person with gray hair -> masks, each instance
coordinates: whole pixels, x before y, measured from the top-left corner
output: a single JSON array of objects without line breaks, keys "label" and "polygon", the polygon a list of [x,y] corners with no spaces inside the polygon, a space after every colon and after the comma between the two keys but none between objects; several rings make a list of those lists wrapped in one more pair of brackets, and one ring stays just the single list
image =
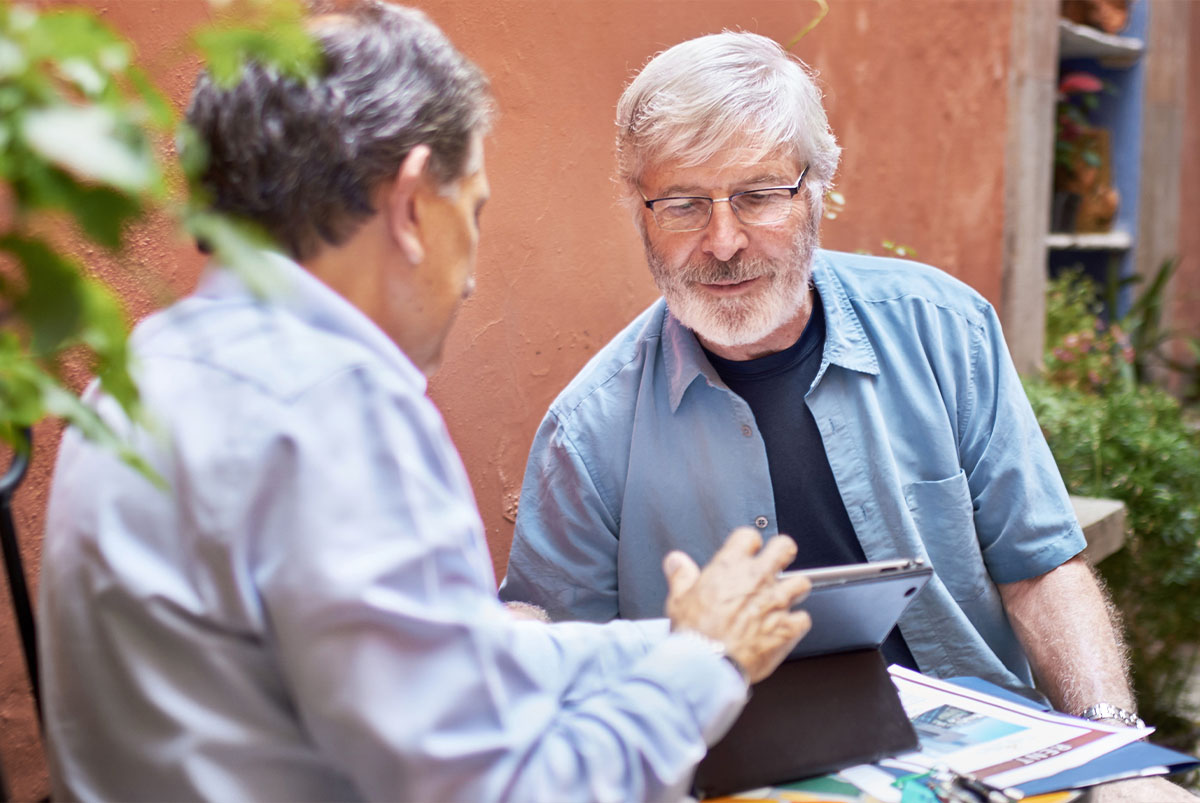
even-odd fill
[{"label": "person with gray hair", "polygon": [[787,532],[798,546],[792,569],[919,557],[935,574],[882,647],[887,660],[938,676],[973,675],[1034,696],[1034,683],[1060,711],[1137,724],[1121,642],[1102,591],[1080,553],[1086,545],[1065,488],[1009,357],[994,309],[976,292],[938,269],[907,261],[837,253],[817,248],[823,201],[840,154],[810,71],[773,41],[751,33],[727,32],[685,41],[652,58],[628,86],[617,105],[617,171],[642,236],[651,273],[663,296],[596,354],[554,401],[533,439],[501,599],[531,601],[557,619],[640,619],[656,613],[669,589],[652,567],[670,550],[684,550],[697,561],[712,557],[728,527],[752,526],[767,537]]},{"label": "person with gray hair", "polygon": [[280,250],[261,251],[257,294],[244,274],[213,264],[193,294],[139,325],[132,340],[142,397],[153,426],[131,423],[112,401],[89,392],[89,403],[135,446],[166,487],[161,488],[73,430],[64,436],[51,493],[40,587],[45,728],[55,800],[667,800],[686,793],[694,766],[742,709],[749,683],[768,676],[808,628],[808,614],[791,608],[809,588],[806,578],[777,578],[796,553],[792,541],[736,529],[704,571],[680,552],[660,560],[669,588],[654,623],[550,624],[520,618],[500,603],[484,534],[464,469],[425,387],[455,314],[472,285],[480,213],[489,193],[481,145],[492,107],[486,80],[422,13],[381,3],[362,3],[310,23],[325,59],[317,75],[301,80],[252,64],[231,87],[201,78],[187,114],[210,158],[200,182],[213,209],[254,223],[278,239]]}]

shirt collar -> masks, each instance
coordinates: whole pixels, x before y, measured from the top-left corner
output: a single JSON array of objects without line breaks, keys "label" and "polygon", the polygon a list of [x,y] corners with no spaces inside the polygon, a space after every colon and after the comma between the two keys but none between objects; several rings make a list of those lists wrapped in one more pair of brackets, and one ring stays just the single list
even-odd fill
[{"label": "shirt collar", "polygon": [[[835,364],[847,369],[873,375],[879,374],[878,362],[873,348],[843,286],[823,252],[819,251],[814,255],[812,281],[821,299],[826,323],[826,336],[821,368],[816,381],[820,380],[828,364]],[[710,385],[724,387],[692,331],[681,324],[664,305],[664,320],[662,330],[664,361],[667,370],[669,398],[672,414],[676,411],[686,391],[699,376],[704,376]]]},{"label": "shirt collar", "polygon": [[263,251],[251,285],[238,271],[213,263],[207,268],[195,291],[196,296],[216,300],[232,299],[253,300],[293,316],[308,326],[352,341],[366,348],[424,394],[427,383],[426,377],[393,341],[361,311],[294,261],[277,252]]},{"label": "shirt collar", "polygon": [[875,351],[840,279],[832,267],[824,252],[818,251],[814,257],[813,282],[821,298],[825,313],[826,329],[826,342],[823,354],[823,362],[838,365],[847,369],[873,375],[879,375],[879,366]]}]

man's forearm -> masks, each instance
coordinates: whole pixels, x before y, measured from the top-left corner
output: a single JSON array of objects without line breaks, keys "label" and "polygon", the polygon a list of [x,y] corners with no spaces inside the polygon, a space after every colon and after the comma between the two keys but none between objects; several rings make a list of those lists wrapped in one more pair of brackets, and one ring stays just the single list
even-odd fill
[{"label": "man's forearm", "polygon": [[1094,703],[1107,702],[1133,712],[1134,703],[1129,681],[1127,656],[1119,626],[1108,597],[1088,565],[1081,557],[1077,557],[1039,577],[998,586],[1009,618],[1027,654],[1040,687],[1057,710],[1078,714]]}]

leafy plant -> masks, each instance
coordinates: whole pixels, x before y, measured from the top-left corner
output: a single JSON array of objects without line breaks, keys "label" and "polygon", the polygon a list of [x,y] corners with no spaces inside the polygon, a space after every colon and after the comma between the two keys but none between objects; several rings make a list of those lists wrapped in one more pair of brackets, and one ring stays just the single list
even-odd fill
[{"label": "leafy plant", "polygon": [[1190,752],[1200,736],[1194,722],[1200,711],[1186,696],[1200,650],[1200,432],[1189,425],[1179,401],[1158,388],[1138,381],[1132,333],[1148,330],[1150,303],[1134,308],[1121,324],[1104,323],[1094,287],[1082,274],[1070,272],[1051,282],[1048,300],[1046,370],[1041,378],[1026,382],[1027,391],[1068,488],[1078,494],[1119,499],[1126,504],[1128,533],[1124,548],[1098,565],[1122,614],[1133,663],[1133,677],[1141,714],[1158,728],[1156,740]]},{"label": "leafy plant", "polygon": [[[1123,319],[1128,320],[1130,343],[1136,356],[1133,364],[1136,381],[1149,383],[1156,374],[1173,373],[1178,376],[1181,395],[1185,401],[1200,401],[1200,338],[1190,337],[1167,327],[1164,322],[1170,284],[1179,263],[1178,258],[1170,258],[1163,261],[1138,295]],[[1107,309],[1117,309],[1119,295],[1126,285],[1143,281],[1141,276],[1119,277],[1115,263],[1107,278],[1104,290]],[[1172,356],[1171,345],[1177,342],[1182,343],[1191,360]]]},{"label": "leafy plant", "polygon": [[1099,106],[1099,94],[1108,89],[1107,85],[1093,74],[1077,70],[1062,76],[1059,83],[1056,115],[1055,166],[1063,172],[1073,172],[1081,164],[1097,168],[1101,165],[1101,157],[1092,146],[1093,139],[1089,136],[1097,129],[1092,120],[1092,115]]},{"label": "leafy plant", "polygon": [[[80,361],[133,419],[141,416],[137,388],[131,375],[127,340],[128,320],[118,297],[60,244],[64,230],[75,232],[119,258],[124,251],[126,230],[153,209],[168,212],[194,236],[205,238],[222,257],[236,266],[259,239],[239,224],[202,211],[202,207],[179,200],[203,165],[203,156],[190,158],[186,171],[175,160],[159,158],[160,145],[179,125],[173,108],[133,60],[132,46],[87,10],[57,9],[41,13],[28,7],[0,2],[0,195],[8,209],[0,225],[0,347],[0,439],[19,449],[26,448],[21,432],[47,416],[63,417],[89,437],[115,449],[127,462],[149,473],[142,462],[91,409],[81,403],[65,379],[65,365]],[[318,65],[318,51],[303,28],[300,5],[283,0],[235,3],[221,23],[199,31],[194,42],[216,75],[229,81],[251,57],[300,76]]]},{"label": "leafy plant", "polygon": [[1043,376],[1053,384],[1079,391],[1102,393],[1131,386],[1135,379],[1134,364],[1136,356],[1130,337],[1120,323],[1108,323],[1102,314],[1103,306],[1098,300],[1095,285],[1080,271],[1070,271],[1050,284],[1048,291],[1046,335],[1047,347],[1043,362]]}]

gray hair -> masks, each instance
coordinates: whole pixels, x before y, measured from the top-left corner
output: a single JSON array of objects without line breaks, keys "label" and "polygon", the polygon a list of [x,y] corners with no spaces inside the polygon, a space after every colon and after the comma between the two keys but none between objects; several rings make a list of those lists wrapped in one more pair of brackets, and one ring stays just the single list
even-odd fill
[{"label": "gray hair", "polygon": [[653,57],[623,92],[617,107],[617,143],[618,177],[636,197],[636,186],[649,162],[667,158],[692,166],[701,164],[727,146],[747,147],[761,158],[790,150],[797,160],[810,166],[806,183],[816,201],[831,184],[841,151],[830,129],[813,72],[774,41],[752,33],[727,31],[683,42]]},{"label": "gray hair", "polygon": [[464,176],[474,133],[485,133],[493,110],[487,80],[422,12],[378,2],[360,2],[347,11],[314,19],[310,29],[323,54],[323,66],[308,80],[298,80],[256,63],[247,66],[237,84],[225,88],[203,74],[193,93],[186,118],[207,150],[207,163],[199,182],[212,208],[259,224],[296,259],[310,258],[326,244],[340,245],[375,211],[371,196],[381,182],[394,175],[409,152],[420,143],[431,147],[429,173],[442,186]]}]

